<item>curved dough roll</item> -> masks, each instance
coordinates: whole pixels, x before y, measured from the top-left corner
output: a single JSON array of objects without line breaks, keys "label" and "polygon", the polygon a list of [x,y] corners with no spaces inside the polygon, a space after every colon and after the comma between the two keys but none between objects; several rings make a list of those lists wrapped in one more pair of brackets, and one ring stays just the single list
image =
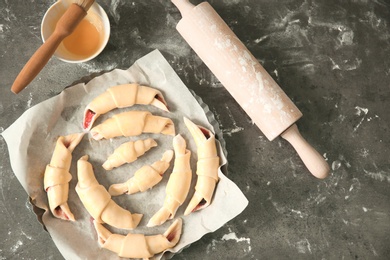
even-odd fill
[{"label": "curved dough roll", "polygon": [[86,155],[79,159],[77,164],[78,174],[78,183],[76,187],[76,191],[82,203],[91,216],[99,223],[106,223],[117,228],[128,229],[133,229],[137,227],[143,215],[141,214],[133,214],[119,206],[112,200],[110,195],[104,187],[98,183],[95,177],[92,166],[88,161],[88,156]]},{"label": "curved dough roll", "polygon": [[102,225],[94,221],[95,229],[98,235],[98,241],[101,247],[116,253],[119,257],[130,258],[150,258],[157,254],[175,246],[180,239],[182,231],[182,221],[180,218],[175,220],[169,228],[163,234],[148,236],[141,234],[133,234],[129,233],[128,235],[113,234]]},{"label": "curved dough roll", "polygon": [[69,171],[71,164],[73,150],[80,142],[84,134],[81,133],[64,136],[60,136],[57,140],[56,144],[50,163],[46,167],[44,175],[44,188],[47,193],[49,206],[50,210],[54,216],[61,219],[75,221],[74,216],[71,212],[67,203],[69,188],[69,183],[72,177]]},{"label": "curved dough roll", "polygon": [[130,111],[117,114],[102,123],[91,129],[91,136],[96,140],[104,139],[102,138],[108,139],[119,136],[135,136],[139,135],[143,133],[160,133],[168,135],[175,135],[175,130],[173,122],[171,119],[165,117],[155,116],[147,111]]},{"label": "curved dough roll", "polygon": [[181,135],[177,135],[173,140],[173,143],[175,154],[174,168],[169,178],[166,188],[166,194],[163,206],[160,210],[156,212],[152,218],[149,221],[147,225],[149,227],[160,225],[166,222],[166,220],[174,218],[177,210],[184,202],[188,194],[189,189],[191,183],[192,173],[190,165],[190,160],[191,152],[188,150],[186,150],[186,143],[184,139]]},{"label": "curved dough roll", "polygon": [[121,108],[133,106],[135,104],[148,105],[152,105],[161,109],[168,112],[167,104],[161,92],[156,89],[149,87],[133,83],[134,84],[125,84],[111,87],[103,93],[95,98],[87,106],[84,113],[83,128],[89,130],[92,126],[96,119],[102,114],[104,114],[116,108]]},{"label": "curved dough roll", "polygon": [[198,157],[196,174],[198,176],[194,194],[190,202],[185,211],[184,215],[188,215],[192,212],[205,208],[210,205],[216,184],[218,181],[219,158],[217,154],[215,135],[209,130],[203,127],[198,126],[188,119],[184,117],[184,121],[196,144]]},{"label": "curved dough roll", "polygon": [[128,180],[124,183],[114,184],[109,187],[109,192],[112,196],[116,196],[124,194],[133,194],[139,192],[143,192],[153,187],[157,184],[162,180],[162,176],[169,167],[171,161],[173,157],[173,151],[168,149],[163,155],[161,160],[155,162],[151,165],[145,165],[135,172],[134,176]]},{"label": "curved dough roll", "polygon": [[104,169],[109,170],[114,169],[112,168],[118,167],[126,163],[130,163],[135,161],[139,157],[145,154],[149,150],[153,147],[158,146],[154,139],[149,138],[144,140],[130,141],[122,144],[117,148],[114,151],[102,165]]}]

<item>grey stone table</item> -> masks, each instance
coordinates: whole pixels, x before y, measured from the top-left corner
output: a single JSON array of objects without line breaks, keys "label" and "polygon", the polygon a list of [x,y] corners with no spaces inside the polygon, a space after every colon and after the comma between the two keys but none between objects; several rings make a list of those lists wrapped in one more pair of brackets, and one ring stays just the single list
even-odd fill
[{"label": "grey stone table", "polygon": [[[243,213],[212,234],[208,234],[173,259],[389,259],[390,251],[390,150],[390,3],[386,0],[231,0],[209,1],[305,115],[297,122],[302,134],[325,157],[332,169],[331,176],[324,180],[318,180],[311,176],[291,146],[280,138],[269,142],[180,36],[174,27],[180,18],[179,11],[167,0],[134,1],[110,0],[98,1],[108,13],[112,27],[111,38],[104,52],[92,61],[80,64],[68,64],[53,58],[41,73],[24,91],[17,95],[10,92],[10,86],[23,65],[40,44],[40,20],[53,1],[0,0],[0,133],[30,107],[57,94],[65,87],[85,76],[117,68],[125,69],[132,65],[134,61],[156,48],[160,50],[187,86],[204,99],[217,118],[226,140],[229,164],[228,177],[237,184],[249,200],[249,205]],[[0,259],[62,259],[49,235],[37,221],[25,192],[12,172],[6,144],[0,137]]]}]

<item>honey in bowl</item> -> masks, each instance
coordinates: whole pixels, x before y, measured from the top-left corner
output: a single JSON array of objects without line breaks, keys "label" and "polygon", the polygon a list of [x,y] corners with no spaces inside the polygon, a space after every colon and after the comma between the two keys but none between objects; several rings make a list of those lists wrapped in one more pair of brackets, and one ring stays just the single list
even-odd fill
[{"label": "honey in bowl", "polygon": [[[59,59],[66,62],[73,63],[86,62],[96,57],[105,47],[108,42],[110,34],[110,22],[104,10],[96,1],[91,7],[79,26],[75,28],[75,32],[69,37],[64,39],[55,52],[54,56]],[[41,25],[41,35],[44,43],[51,35],[54,31],[58,21],[68,8],[70,4],[74,4],[74,0],[59,0],[54,3],[47,11],[44,16]]]},{"label": "honey in bowl", "polygon": [[78,25],[75,29],[74,32],[63,40],[63,44],[66,49],[71,53],[81,58],[85,58],[93,55],[99,49],[101,40],[101,34],[98,30],[91,22],[84,18]]}]

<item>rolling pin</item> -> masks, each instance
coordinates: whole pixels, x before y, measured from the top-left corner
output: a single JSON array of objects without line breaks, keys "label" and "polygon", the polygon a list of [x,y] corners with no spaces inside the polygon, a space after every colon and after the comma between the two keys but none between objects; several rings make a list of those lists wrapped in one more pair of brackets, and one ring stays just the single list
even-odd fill
[{"label": "rolling pin", "polygon": [[316,177],[322,179],[328,176],[330,170],[329,166],[325,160],[301,135],[295,123],[302,115],[300,111],[240,40],[233,32],[208,2],[203,2],[196,6],[192,4],[187,0],[170,0],[181,12],[182,18],[178,23],[176,29],[238,103],[267,138],[271,141],[280,136],[289,142],[294,148],[310,172]]}]

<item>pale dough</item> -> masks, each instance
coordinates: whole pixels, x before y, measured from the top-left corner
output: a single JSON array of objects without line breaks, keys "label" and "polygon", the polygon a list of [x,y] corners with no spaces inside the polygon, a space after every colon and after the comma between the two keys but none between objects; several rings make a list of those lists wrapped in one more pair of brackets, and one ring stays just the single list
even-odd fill
[{"label": "pale dough", "polygon": [[88,156],[86,155],[79,159],[77,164],[78,178],[78,182],[76,187],[76,191],[82,203],[91,216],[99,223],[106,223],[117,228],[128,229],[133,229],[137,227],[143,215],[141,214],[133,214],[116,204],[111,198],[111,196],[105,188],[97,182],[92,166],[88,161]]},{"label": "pale dough", "polygon": [[113,234],[102,225],[94,221],[95,229],[98,235],[98,241],[101,247],[117,253],[119,257],[130,258],[143,258],[145,259],[150,258],[157,254],[175,246],[180,239],[182,231],[182,221],[180,218],[175,220],[169,228],[163,234],[148,236],[143,235],[145,234],[134,234],[130,233],[125,236],[118,234]]},{"label": "pale dough", "polygon": [[152,218],[148,222],[147,226],[150,227],[163,224],[169,219],[174,218],[177,210],[184,202],[188,194],[191,182],[192,175],[192,171],[190,166],[190,162],[191,152],[186,149],[186,142],[184,138],[180,135],[175,136],[173,140],[173,145],[175,153],[175,157],[173,170],[169,178],[166,188],[166,194],[162,208],[154,214]]},{"label": "pale dough", "polygon": [[149,137],[148,139],[133,141],[126,142],[122,144],[117,148],[114,151],[102,165],[104,169],[109,170],[114,169],[112,168],[118,167],[126,163],[130,163],[135,161],[153,147],[158,146],[155,140]]},{"label": "pale dough", "polygon": [[216,185],[219,179],[218,175],[219,163],[220,165],[219,158],[217,153],[215,136],[211,131],[203,127],[197,125],[185,117],[184,121],[194,140],[197,148],[197,153],[198,157],[196,175],[197,173],[197,182],[195,188],[195,192],[183,215],[187,215],[193,212],[202,209],[210,205]]},{"label": "pale dough", "polygon": [[46,167],[44,175],[44,188],[47,193],[49,206],[50,210],[54,216],[61,219],[75,221],[74,216],[70,210],[67,202],[69,189],[69,183],[73,176],[69,173],[72,157],[72,152],[80,142],[84,134],[82,133],[78,133],[65,136],[60,136],[57,140],[56,144],[50,163]]},{"label": "pale dough", "polygon": [[127,111],[115,115],[102,123],[91,129],[91,133],[92,137],[96,140],[105,139],[109,139],[114,137],[123,136],[135,136],[139,135],[143,133],[159,133],[175,136],[175,129],[173,121],[171,119],[164,117],[152,115],[149,111]]},{"label": "pale dough", "polygon": [[92,126],[95,121],[99,116],[108,112],[116,108],[121,108],[133,106],[135,104],[148,105],[152,105],[161,109],[168,112],[167,104],[162,94],[159,90],[149,87],[134,83],[132,84],[125,84],[111,87],[91,101],[87,106],[84,113],[83,125],[84,129],[89,130]]},{"label": "pale dough", "polygon": [[157,184],[162,180],[162,176],[169,167],[171,161],[173,157],[173,150],[168,150],[162,156],[161,160],[155,162],[151,165],[145,165],[135,172],[133,177],[128,180],[124,183],[114,184],[109,187],[109,192],[112,196],[116,196],[124,194],[133,194],[139,192],[143,192],[153,187]]}]

